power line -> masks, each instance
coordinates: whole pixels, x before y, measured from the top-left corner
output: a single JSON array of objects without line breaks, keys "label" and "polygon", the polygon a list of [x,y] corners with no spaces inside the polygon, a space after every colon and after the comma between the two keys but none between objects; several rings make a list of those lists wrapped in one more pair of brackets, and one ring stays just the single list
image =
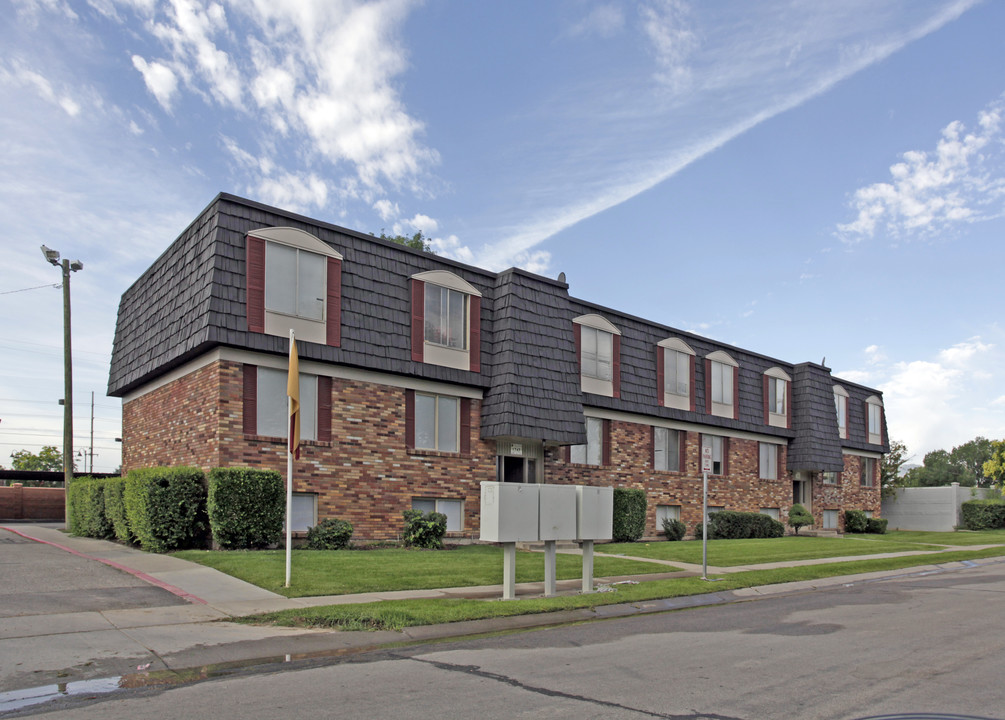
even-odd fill
[{"label": "power line", "polygon": [[44,288],[52,288],[61,289],[62,286],[59,282],[55,284],[49,284],[14,290],[0,291],[0,295],[4,295],[22,292]]}]

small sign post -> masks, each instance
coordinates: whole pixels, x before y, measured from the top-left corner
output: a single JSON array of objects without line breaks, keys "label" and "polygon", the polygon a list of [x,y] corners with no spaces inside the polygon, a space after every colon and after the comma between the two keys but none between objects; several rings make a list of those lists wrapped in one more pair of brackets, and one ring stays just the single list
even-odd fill
[{"label": "small sign post", "polygon": [[703,535],[702,539],[703,543],[702,549],[703,567],[702,580],[707,580],[707,546],[708,524],[707,502],[708,488],[708,473],[712,471],[713,467],[712,448],[709,446],[702,448],[703,499],[702,525]]}]

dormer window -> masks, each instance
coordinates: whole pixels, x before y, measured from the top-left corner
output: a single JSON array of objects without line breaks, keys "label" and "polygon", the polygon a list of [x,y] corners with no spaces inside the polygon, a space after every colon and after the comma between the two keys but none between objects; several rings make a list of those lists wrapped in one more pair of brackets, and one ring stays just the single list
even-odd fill
[{"label": "dormer window", "polygon": [[412,311],[412,360],[474,372],[480,372],[480,323],[481,293],[472,285],[455,274],[445,271],[430,271],[413,275],[411,279]]},{"label": "dormer window", "polygon": [[866,401],[866,417],[868,438],[868,442],[872,444],[883,444],[882,420],[883,410],[882,400],[876,396],[871,396]]},{"label": "dormer window", "polygon": [[573,319],[573,325],[580,364],[581,384],[582,391],[610,397],[620,397],[620,345],[621,333],[614,325],[599,315],[590,314]]},{"label": "dormer window", "polygon": [[657,343],[657,392],[661,406],[694,411],[694,398],[693,385],[695,352],[684,342],[677,338],[669,338]]},{"label": "dormer window", "polygon": [[738,364],[726,353],[722,351],[715,351],[706,356],[705,360],[706,370],[706,413],[713,415],[730,418],[738,419],[738,403],[735,395],[738,382]]},{"label": "dormer window", "polygon": [[848,426],[847,422],[848,414],[848,399],[849,395],[845,389],[839,385],[834,385],[833,389],[835,404],[839,436],[840,439],[848,439]]},{"label": "dormer window", "polygon": [[294,329],[297,339],[338,347],[341,339],[341,255],[314,235],[291,227],[272,227],[253,230],[247,235],[247,315],[249,331],[285,337]]},{"label": "dormer window", "polygon": [[789,389],[791,384],[791,378],[782,368],[774,367],[764,372],[764,421],[767,425],[784,428],[789,427],[790,407]]}]

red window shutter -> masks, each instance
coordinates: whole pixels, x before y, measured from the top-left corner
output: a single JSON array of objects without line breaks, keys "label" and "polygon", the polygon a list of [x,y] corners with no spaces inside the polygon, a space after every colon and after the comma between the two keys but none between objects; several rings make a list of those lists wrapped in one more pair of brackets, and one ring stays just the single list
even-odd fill
[{"label": "red window shutter", "polygon": [[690,406],[690,411],[694,413],[696,406],[696,388],[695,365],[695,358],[692,354],[689,358]]},{"label": "red window shutter", "polygon": [[469,298],[469,354],[470,366],[469,368],[471,372],[480,372],[480,348],[481,344],[480,335],[480,321],[481,297],[472,294]]},{"label": "red window shutter", "polygon": [[563,458],[566,463],[571,463],[571,446],[563,446],[562,450]]},{"label": "red window shutter", "polygon": [[722,475],[725,476],[729,473],[729,437],[722,437]]},{"label": "red window shutter", "polygon": [[332,390],[333,382],[331,377],[325,376],[318,376],[317,384],[318,400],[318,440],[322,442],[331,442],[332,438]]},{"label": "red window shutter", "polygon": [[257,366],[246,364],[243,367],[243,433],[247,435],[257,435]]},{"label": "red window shutter", "polygon": [[784,384],[785,392],[786,423],[786,428],[791,428],[792,424],[791,420],[792,414],[792,397],[791,390],[792,386],[791,382],[786,381]]},{"label": "red window shutter", "polygon": [[602,420],[602,466],[608,466],[611,464],[611,435],[610,420]]},{"label": "red window shutter", "polygon": [[704,381],[705,391],[705,414],[711,414],[712,400],[712,390],[711,385],[712,381],[711,366],[711,362],[707,357],[704,361],[704,371],[705,377]]},{"label": "red window shutter", "polygon": [[581,327],[578,323],[574,323],[573,327],[575,348],[577,365],[578,366],[580,374],[582,365],[581,358]]},{"label": "red window shutter", "polygon": [[414,390],[405,390],[405,420],[406,424],[405,433],[405,438],[406,448],[410,450],[415,448],[415,395]]},{"label": "red window shutter", "polygon": [[765,425],[769,424],[769,414],[770,410],[769,405],[770,388],[769,387],[771,380],[768,375],[763,375],[763,421]]},{"label": "red window shutter", "polygon": [[869,431],[869,405],[868,401],[863,402],[864,420],[864,425],[865,439],[868,443],[870,434]]},{"label": "red window shutter", "polygon": [[739,381],[739,367],[733,367],[733,395],[732,399],[733,403],[733,420],[739,419],[739,406],[740,402]]},{"label": "red window shutter", "polygon": [[885,442],[884,422],[885,416],[885,409],[881,407],[880,409],[879,426],[879,432],[881,440],[881,443]]},{"label": "red window shutter", "polygon": [[265,241],[261,239],[247,236],[246,285],[246,304],[248,327],[249,332],[264,333],[265,309],[264,295],[265,291]]},{"label": "red window shutter", "polygon": [[423,362],[424,356],[423,350],[424,346],[424,285],[422,281],[413,279],[411,287],[411,310],[412,314],[411,335],[411,357],[413,361]]},{"label": "red window shutter", "polygon": [[471,400],[468,398],[460,398],[460,419],[459,423],[460,439],[460,453],[464,455],[469,455],[471,450]]},{"label": "red window shutter", "polygon": [[678,431],[679,439],[679,454],[678,471],[683,472],[686,470],[687,431],[682,430]]},{"label": "red window shutter", "polygon": [[341,339],[341,260],[329,257],[327,261],[326,343],[330,346],[339,347]]},{"label": "red window shutter", "polygon": [[656,358],[657,366],[656,370],[657,384],[657,401],[658,406],[664,406],[665,390],[665,349],[661,346],[657,346]]},{"label": "red window shutter", "polygon": [[650,426],[648,449],[649,451],[649,457],[651,466],[655,471],[655,426]]},{"label": "red window shutter", "polygon": [[621,337],[615,333],[613,336],[613,361],[612,365],[613,395],[614,398],[620,398],[620,351]]}]

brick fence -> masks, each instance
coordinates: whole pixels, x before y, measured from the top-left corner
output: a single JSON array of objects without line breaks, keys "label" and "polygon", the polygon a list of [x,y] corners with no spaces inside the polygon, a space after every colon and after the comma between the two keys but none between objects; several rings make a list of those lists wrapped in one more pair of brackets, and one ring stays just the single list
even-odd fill
[{"label": "brick fence", "polygon": [[16,483],[11,486],[0,486],[0,520],[24,520],[65,521],[65,500],[63,488],[31,487],[23,487],[20,483]]}]

